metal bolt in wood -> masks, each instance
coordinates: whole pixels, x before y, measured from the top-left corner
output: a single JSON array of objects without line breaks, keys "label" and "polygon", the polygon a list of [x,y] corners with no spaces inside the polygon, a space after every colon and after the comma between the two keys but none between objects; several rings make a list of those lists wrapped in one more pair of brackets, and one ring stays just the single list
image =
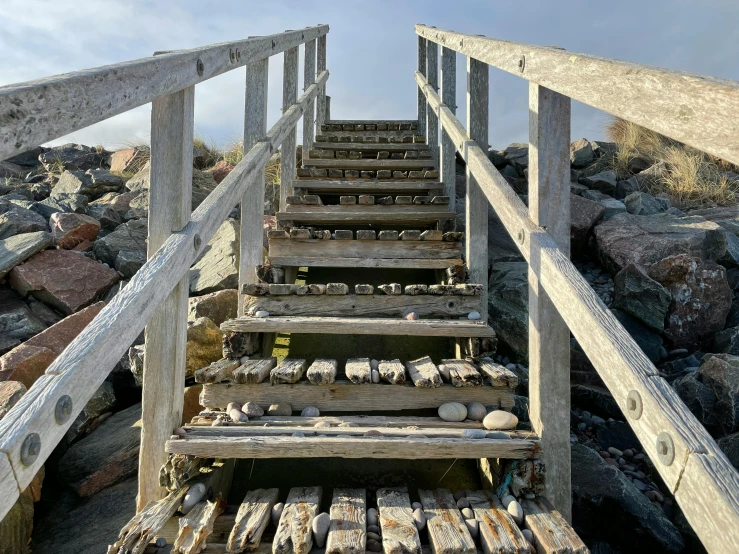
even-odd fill
[{"label": "metal bolt in wood", "polygon": [[29,466],[35,462],[40,452],[41,442],[39,434],[35,433],[30,433],[24,440],[21,447],[21,461],[24,465]]},{"label": "metal bolt in wood", "polygon": [[202,77],[204,73],[204,64],[201,59],[198,59],[196,63],[196,67],[198,75]]},{"label": "metal bolt in wood", "polygon": [[643,405],[641,397],[636,390],[632,390],[628,393],[627,400],[627,414],[633,419],[637,420],[641,417],[643,409]]},{"label": "metal bolt in wood", "polygon": [[55,419],[58,424],[62,425],[68,421],[70,417],[72,412],[73,404],[71,397],[68,395],[63,395],[58,399],[55,409]]},{"label": "metal bolt in wood", "polygon": [[658,457],[661,463],[667,466],[671,465],[673,463],[675,455],[674,444],[670,435],[665,432],[663,432],[658,435],[656,443]]}]

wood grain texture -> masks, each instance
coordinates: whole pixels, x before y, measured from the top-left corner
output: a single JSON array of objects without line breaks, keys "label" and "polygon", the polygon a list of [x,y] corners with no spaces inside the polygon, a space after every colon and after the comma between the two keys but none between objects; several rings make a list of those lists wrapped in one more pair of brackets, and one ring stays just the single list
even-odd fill
[{"label": "wood grain texture", "polygon": [[381,380],[385,381],[392,384],[404,384],[406,381],[406,374],[404,365],[397,359],[389,361],[381,360],[378,366],[378,370]]},{"label": "wood grain texture", "polygon": [[263,533],[269,523],[273,506],[277,503],[279,495],[279,488],[257,489],[248,492],[239,507],[234,525],[228,538],[227,549],[228,554],[237,554],[247,551],[254,551],[259,547]]},{"label": "wood grain texture", "polygon": [[409,361],[405,363],[409,375],[415,387],[426,388],[437,388],[442,386],[442,379],[437,367],[433,362],[430,357],[427,356],[413,361]]},{"label": "wood grain texture", "polygon": [[295,487],[290,490],[275,534],[272,550],[273,554],[308,554],[312,546],[312,521],[319,509],[322,495],[322,487]]},{"label": "wood grain texture", "polygon": [[410,321],[402,319],[382,318],[341,318],[319,317],[276,317],[260,318],[244,317],[226,321],[220,326],[223,331],[250,332],[289,332],[315,334],[357,334],[380,335],[432,336],[473,337],[495,337],[495,331],[486,325],[472,321],[432,319]]},{"label": "wood grain texture", "polygon": [[334,382],[336,377],[338,364],[336,360],[330,359],[320,358],[313,361],[307,371],[307,379],[313,384],[321,385],[322,384],[330,384]]},{"label": "wood grain texture", "polygon": [[239,367],[240,363],[238,359],[224,359],[211,363],[208,367],[197,370],[196,371],[194,376],[197,383],[215,383],[223,381],[232,380],[234,371]]},{"label": "wood grain texture", "polygon": [[[436,428],[457,428],[461,429],[482,427],[481,423],[469,420],[458,422],[448,422],[436,417],[404,416],[346,415],[340,416],[321,416],[315,417],[293,416],[263,416],[258,419],[253,419],[248,422],[239,423],[236,427],[248,427],[255,426],[262,427],[265,423],[269,423],[270,427],[312,427],[319,422],[326,422],[333,426],[338,426],[343,423],[350,423],[358,427],[374,427],[397,428],[401,427]],[[189,426],[193,428],[203,426],[211,426],[211,418],[203,418],[196,416]],[[211,409],[210,414],[226,414]]]},{"label": "wood grain texture", "polygon": [[10,463],[6,455],[0,453],[0,497],[3,501],[0,505],[0,522],[5,516],[14,505],[20,496],[20,491]]},{"label": "wood grain texture", "polygon": [[[352,150],[369,154],[381,151],[396,152],[404,152],[411,151],[428,150],[428,145],[421,143],[368,143],[346,142],[323,142],[319,145],[321,150]],[[371,134],[373,131],[366,131]]]},{"label": "wood grain texture", "polygon": [[490,387],[479,387],[460,389],[447,384],[429,388],[419,388],[410,383],[404,385],[376,384],[360,387],[346,380],[339,380],[330,385],[317,386],[305,381],[294,384],[274,386],[264,383],[256,385],[245,384],[233,385],[205,384],[200,397],[201,406],[213,408],[224,408],[231,402],[243,403],[248,400],[265,407],[276,402],[287,402],[297,411],[309,406],[314,406],[323,411],[370,412],[374,411],[410,409],[438,408],[442,403],[454,401],[466,403],[475,401],[488,405],[497,405],[504,409],[510,409],[513,404],[513,397],[510,389],[497,389]]},{"label": "wood grain texture", "polygon": [[243,384],[257,384],[262,382],[269,376],[271,371],[276,365],[276,357],[270,357],[263,359],[255,359],[249,360],[234,370],[232,377],[234,383]]},{"label": "wood grain texture", "polygon": [[475,387],[482,386],[482,376],[475,366],[471,363],[465,360],[457,359],[445,359],[440,362],[445,365],[449,372],[452,385],[456,387]]},{"label": "wood grain texture", "polygon": [[[328,24],[310,28],[175,52],[6,86],[0,90],[0,134],[4,138],[0,143],[0,160],[73,132],[209,79],[257,60],[277,54],[328,33]],[[231,62],[229,51],[240,51],[239,59]],[[202,76],[196,71],[198,59],[202,62]]]},{"label": "wood grain texture", "polygon": [[[157,310],[146,326],[145,337],[149,355],[145,356],[143,373],[141,444],[139,456],[139,488],[136,508],[140,510],[150,502],[161,499],[167,492],[159,485],[159,468],[167,461],[162,444],[181,423],[184,395],[186,355],[189,279],[186,273]],[[194,122],[194,86],[158,99],[152,103],[151,124],[151,158],[149,195],[147,257],[150,261],[172,233],[181,232],[190,219],[192,178],[192,150]]]},{"label": "wood grain texture", "polygon": [[[426,168],[431,169],[436,168],[436,163],[430,159],[403,159],[399,160],[391,159],[328,159],[312,158],[305,161],[305,165],[318,168],[334,168],[364,170],[369,170],[394,169],[406,171],[411,170],[418,170]],[[298,183],[301,181],[294,181]]]},{"label": "wood grain texture", "polygon": [[[427,142],[433,163],[438,167],[439,159],[439,126],[438,113],[433,110],[433,108],[427,106],[426,131]],[[426,41],[426,77],[429,84],[435,91],[438,91],[438,75],[439,55],[437,43],[432,41]]]},{"label": "wood grain texture", "polygon": [[364,258],[338,257],[305,257],[297,255],[295,256],[281,256],[271,257],[270,260],[274,265],[305,267],[341,267],[374,268],[421,269],[443,269],[463,265],[462,259],[450,258],[430,259],[408,258]]},{"label": "wood grain texture", "polygon": [[421,195],[425,193],[441,194],[444,189],[442,184],[437,181],[431,180],[422,181],[408,180],[395,181],[391,180],[371,180],[367,179],[349,180],[328,180],[294,180],[293,186],[313,193],[332,194],[370,194],[374,193],[381,194],[404,194]]},{"label": "wood grain texture", "polygon": [[369,358],[355,358],[347,360],[345,367],[345,375],[353,384],[371,384],[371,370]]},{"label": "wood grain texture", "polygon": [[537,552],[544,554],[589,554],[589,550],[582,541],[574,530],[557,510],[543,497],[538,497],[532,500],[522,499],[521,504],[524,510],[526,527],[531,530],[534,535],[537,546]]},{"label": "wood grain texture", "polygon": [[518,376],[503,365],[490,361],[482,360],[479,365],[480,371],[491,385],[495,387],[506,387],[514,389],[518,386]]},{"label": "wood grain texture", "polygon": [[[735,139],[739,132],[739,123],[735,115],[739,112],[739,83],[733,81],[565,51],[561,49],[499,40],[416,25],[418,37],[438,42],[458,52],[616,116],[626,119],[734,163],[739,163],[739,145]],[[522,55],[526,57],[524,72],[519,68],[518,63]]]},{"label": "wood grain texture", "polygon": [[490,490],[480,490],[472,492],[468,492],[466,496],[474,513],[479,526],[480,540],[484,554],[530,554],[529,544],[513,519],[495,495]]},{"label": "wood grain texture", "polygon": [[[304,92],[315,81],[316,73],[316,48],[317,50],[316,40],[305,41],[304,52],[304,64],[303,68],[304,80]],[[303,129],[302,133],[303,139],[303,148],[302,152],[308,152],[313,146],[315,127],[315,104],[312,99],[308,104],[306,111],[303,117]]]},{"label": "wood grain texture", "polygon": [[384,554],[421,554],[421,544],[419,534],[414,522],[412,512],[413,512],[407,488],[386,488],[378,489],[376,493],[380,526],[382,531],[383,547]]},{"label": "wood grain texture", "polygon": [[[425,95],[419,90],[418,97],[418,108],[417,112],[418,116],[418,134],[422,136],[426,136],[426,118],[427,116],[426,101]],[[420,36],[418,38],[418,61],[417,68],[420,73],[426,74],[426,56],[427,50],[426,45],[426,41],[427,40]]]},{"label": "wood grain texture", "polygon": [[422,223],[428,224],[440,220],[456,219],[456,213],[446,211],[446,206],[428,205],[415,205],[411,206],[399,205],[328,205],[324,206],[290,205],[276,214],[277,221],[294,221],[310,223],[393,223],[407,225]]},{"label": "wood grain texture", "polygon": [[427,518],[427,525],[431,550],[435,554],[476,554],[476,549],[474,541],[470,535],[462,516],[450,491],[444,489],[426,490],[422,489],[418,491],[423,510]]},{"label": "wood grain texture", "polygon": [[[280,170],[280,191],[280,198],[279,207],[283,210],[286,206],[286,198],[293,194],[292,185],[296,172],[297,127],[293,126],[286,136],[281,145]],[[299,64],[298,55],[299,48],[297,46],[284,52],[283,73],[283,98],[282,106],[283,114],[296,102],[298,83],[298,68]]]},{"label": "wood grain texture", "polygon": [[302,359],[298,359],[284,358],[270,373],[270,382],[272,385],[279,384],[290,384],[299,381],[302,377],[306,369],[306,360]]},{"label": "wood grain texture", "polygon": [[[445,195],[449,197],[449,210],[454,212],[456,203],[456,147],[442,125],[441,136],[440,173],[441,179],[445,186]],[[452,112],[456,114],[456,52],[446,47],[441,47],[441,62],[442,80],[441,95],[442,101]]]},{"label": "wood grain texture", "polygon": [[[303,432],[306,436],[362,437],[370,430],[381,432],[383,436],[389,437],[412,438],[463,438],[463,432],[467,427],[426,427],[422,428],[388,427],[383,424],[374,426],[332,427],[325,426],[312,429],[304,425],[265,427],[261,418],[242,424],[230,424],[226,426],[185,426],[188,440],[199,438],[226,437],[233,438],[266,437],[289,437],[297,431]],[[539,440],[529,433],[513,431],[505,433],[512,440],[522,439],[535,443]],[[329,419],[319,416],[315,423],[329,423]],[[260,421],[262,426],[254,425]],[[473,428],[481,428],[480,424]]]},{"label": "wood grain texture", "polygon": [[176,551],[182,554],[198,554],[205,546],[205,541],[213,530],[213,526],[216,518],[223,512],[226,506],[225,500],[219,495],[213,502],[206,500],[200,502],[186,515],[181,517],[179,521],[179,533],[173,546]]},{"label": "wood grain texture", "polygon": [[326,546],[326,554],[361,554],[365,553],[366,535],[366,489],[354,489],[334,488],[330,512],[330,524]]},{"label": "wood grain texture", "polygon": [[[326,88],[324,84],[321,88],[316,100],[316,128],[319,129],[326,121],[328,119],[327,114]],[[316,62],[317,66],[317,71],[319,74],[327,69],[327,38],[325,33],[317,37],[317,58]]]},{"label": "wood grain texture", "polygon": [[[290,258],[315,258],[320,259],[347,258],[375,260],[436,259],[461,259],[461,244],[456,242],[410,240],[400,241],[361,241],[357,240],[345,241],[314,239],[296,239],[288,240],[276,239],[269,242],[269,259]],[[272,262],[281,265],[288,265],[276,262]]]}]

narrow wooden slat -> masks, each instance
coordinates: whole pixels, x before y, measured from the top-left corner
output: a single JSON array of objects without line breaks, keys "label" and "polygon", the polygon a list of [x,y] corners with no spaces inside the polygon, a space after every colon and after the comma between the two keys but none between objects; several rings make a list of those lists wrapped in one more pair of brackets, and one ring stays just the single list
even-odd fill
[{"label": "narrow wooden slat", "polygon": [[544,554],[589,554],[589,550],[576,533],[559,512],[543,497],[538,497],[532,500],[522,499],[521,503],[524,511],[526,527],[532,531],[537,547],[537,552]]},{"label": "narrow wooden slat", "polygon": [[432,554],[476,554],[475,544],[457,507],[455,499],[447,489],[437,489],[435,490],[418,490],[419,496],[426,517],[430,543]]},{"label": "narrow wooden slat", "polygon": [[424,168],[433,168],[437,165],[432,159],[403,159],[399,160],[391,159],[384,159],[380,160],[374,159],[328,159],[312,158],[305,161],[305,165],[317,168],[333,168],[363,170],[370,170],[372,171],[385,169],[406,171],[411,170],[420,170]]},{"label": "narrow wooden slat", "polygon": [[303,267],[345,267],[368,268],[390,268],[413,269],[443,269],[463,265],[463,260],[455,258],[425,259],[411,258],[371,258],[317,257],[305,257],[297,255],[295,256],[282,256],[270,257],[270,261],[275,265]]},{"label": "narrow wooden slat", "polygon": [[284,358],[270,373],[270,382],[272,385],[279,384],[288,384],[295,383],[301,379],[306,369],[306,360],[302,359],[298,359]]},{"label": "narrow wooden slat", "polygon": [[455,387],[477,387],[482,385],[482,376],[473,364],[465,360],[453,359],[445,359],[440,362],[445,365],[449,371],[451,382]]},{"label": "narrow wooden slat", "polygon": [[[419,90],[418,97],[418,134],[422,136],[426,136],[426,123],[427,111],[425,95]],[[420,36],[418,38],[418,63],[417,67],[419,72],[426,75],[426,39]]]},{"label": "narrow wooden slat", "polygon": [[[304,54],[304,84],[303,91],[307,90],[308,87],[314,83],[316,75],[316,40],[305,41]],[[315,126],[315,110],[314,101],[310,101],[303,117],[303,150],[304,156],[303,161],[307,157],[307,153],[313,146]]]},{"label": "narrow wooden slat", "polygon": [[292,185],[296,188],[303,188],[313,193],[332,194],[340,194],[344,193],[351,194],[370,193],[374,192],[388,194],[393,193],[419,195],[427,191],[441,194],[444,189],[440,182],[433,180],[420,181],[410,180],[404,181],[359,179],[355,180],[333,180],[329,181],[323,180],[303,179],[305,180],[295,180]]},{"label": "narrow wooden slat", "polygon": [[347,360],[345,368],[345,375],[354,384],[371,384],[371,367],[369,358],[356,358]]},{"label": "narrow wooden slat", "polygon": [[388,488],[378,489],[376,493],[380,526],[382,531],[383,547],[384,554],[421,554],[421,544],[419,534],[414,522],[411,504],[407,488]]},{"label": "narrow wooden slat", "polygon": [[205,500],[198,503],[188,514],[181,517],[179,521],[179,533],[173,545],[175,550],[182,554],[198,554],[204,548],[206,540],[212,531],[215,520],[225,509],[226,502],[219,494],[214,501]]},{"label": "narrow wooden slat", "polygon": [[312,521],[319,509],[322,493],[322,487],[295,487],[290,490],[276,531],[272,550],[273,554],[308,554],[312,546]]},{"label": "narrow wooden slat", "polygon": [[[415,205],[411,206],[399,205],[333,205],[319,206],[297,205],[289,205],[285,210],[281,210],[276,215],[277,221],[294,221],[318,223],[352,223],[357,224],[370,222],[381,223],[395,223],[407,225],[418,223],[430,223],[440,220],[455,219],[456,213],[446,211],[446,206],[428,205]],[[480,282],[476,278],[474,282]]]},{"label": "narrow wooden slat", "polygon": [[[441,136],[440,172],[442,181],[445,185],[445,195],[449,197],[449,211],[455,211],[456,199],[456,147],[446,131],[442,125]],[[449,107],[452,113],[456,113],[456,52],[444,46],[441,49],[442,90],[441,94],[442,102]]]},{"label": "narrow wooden slat", "polygon": [[[394,416],[346,415],[344,416],[320,416],[316,417],[294,416],[265,416],[245,422],[239,423],[236,427],[264,426],[265,423],[269,423],[270,427],[313,427],[316,423],[325,422],[333,426],[338,426],[343,423],[350,423],[358,427],[375,427],[398,428],[408,427],[431,428],[481,428],[481,423],[469,420],[458,422],[448,422],[436,417]],[[210,426],[210,421],[204,419],[202,424],[198,415],[188,427],[197,428],[204,426]]]},{"label": "narrow wooden slat", "polygon": [[307,379],[313,384],[330,384],[334,382],[336,377],[338,364],[336,360],[330,359],[316,359],[307,370]]},{"label": "narrow wooden slat", "polygon": [[249,360],[234,370],[232,378],[234,383],[245,384],[257,384],[262,382],[269,376],[271,371],[276,365],[276,358],[270,357],[271,358]]},{"label": "narrow wooden slat", "polygon": [[[439,124],[438,115],[432,108],[427,106],[426,129],[427,142],[431,153],[431,157],[434,163],[438,166],[439,158]],[[429,84],[435,91],[438,91],[438,64],[439,56],[437,43],[432,41],[426,41],[426,77]]]},{"label": "narrow wooden slat", "polygon": [[[323,142],[319,145],[314,145],[314,147],[324,150],[353,150],[366,153],[375,153],[379,151],[400,152],[424,150],[428,150],[428,145],[421,143],[368,143],[346,142]],[[370,134],[374,131],[365,131]]]},{"label": "narrow wooden slat", "polygon": [[[295,177],[296,167],[297,128],[293,127],[282,142],[280,164],[280,198],[279,207],[283,210],[286,206],[286,198],[293,194],[292,183]],[[283,77],[283,101],[282,105],[283,113],[293,105],[297,97],[298,77],[298,46],[284,52]]]},{"label": "narrow wooden slat", "polygon": [[281,240],[270,240],[269,247],[269,259],[284,257],[296,257],[380,259],[461,259],[461,244],[456,242],[399,240],[395,241],[361,241],[357,240],[347,241],[312,239],[303,239]]},{"label": "narrow wooden slat", "polygon": [[239,507],[235,522],[228,539],[228,554],[235,554],[246,551],[254,551],[259,547],[262,535],[270,521],[272,508],[278,502],[279,488],[257,489],[248,492]]},{"label": "narrow wooden slat", "polygon": [[397,359],[396,360],[388,361],[383,360],[379,362],[378,371],[381,379],[392,384],[404,384],[406,380],[405,366]]},{"label": "narrow wooden slat", "polygon": [[348,489],[338,488],[333,490],[333,496],[330,511],[330,524],[326,546],[326,554],[361,554],[365,553],[366,535],[366,489]]},{"label": "narrow wooden slat", "polygon": [[492,492],[487,490],[481,490],[467,493],[466,497],[469,502],[479,526],[480,540],[484,554],[530,554],[529,544],[511,516]]},{"label": "narrow wooden slat", "polygon": [[[326,88],[324,84],[321,88],[316,100],[316,123],[317,129],[320,129],[327,119],[327,113]],[[317,36],[317,71],[319,74],[323,71],[327,69],[327,44],[326,35]]]},{"label": "narrow wooden slat", "polygon": [[437,388],[442,386],[442,380],[438,369],[431,359],[427,356],[413,361],[406,362],[406,367],[413,383],[416,387],[425,388]]},{"label": "narrow wooden slat", "polygon": [[480,370],[491,385],[495,387],[506,387],[514,389],[518,386],[518,376],[510,370],[500,364],[490,361],[482,360],[480,363]]},{"label": "narrow wooden slat", "polygon": [[198,383],[215,383],[227,380],[231,380],[235,369],[239,368],[239,360],[223,359],[216,362],[214,362],[209,366],[196,371],[195,374],[195,381]]},{"label": "narrow wooden slat", "polygon": [[[338,427],[321,427],[310,429],[305,426],[273,426],[264,427],[265,420],[261,425],[237,424],[226,426],[185,426],[188,440],[199,438],[224,437],[238,438],[261,437],[288,437],[297,431],[301,431],[307,436],[356,437],[362,437],[370,430],[381,432],[383,436],[391,437],[412,438],[416,437],[445,438],[463,438],[464,427],[447,428],[443,427],[428,427],[416,429],[399,427],[387,427],[382,424],[374,426]],[[512,431],[505,434],[512,439],[523,439],[536,442],[536,438],[527,433]],[[328,423],[329,419],[323,418],[316,421],[322,423]],[[261,423],[263,418],[258,418],[254,423]],[[465,428],[482,428],[480,423],[474,427]]]}]

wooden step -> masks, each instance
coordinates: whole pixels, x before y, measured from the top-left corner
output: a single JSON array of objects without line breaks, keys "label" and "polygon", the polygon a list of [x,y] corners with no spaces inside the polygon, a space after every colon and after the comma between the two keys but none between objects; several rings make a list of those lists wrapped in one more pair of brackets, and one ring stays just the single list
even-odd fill
[{"label": "wooden step", "polygon": [[303,191],[308,194],[335,195],[351,194],[355,195],[364,194],[391,195],[407,195],[416,196],[425,194],[432,196],[444,194],[444,184],[438,181],[426,180],[388,180],[372,179],[338,180],[312,179],[296,179],[293,183],[295,194],[299,194]]},{"label": "wooden step", "polygon": [[377,143],[381,144],[386,143],[404,143],[408,144],[415,143],[423,144],[427,141],[424,136],[414,134],[418,131],[401,130],[403,131],[335,131],[323,132],[317,135],[315,139],[315,143],[318,147],[327,142],[340,142]]},{"label": "wooden step", "polygon": [[304,167],[310,167],[331,169],[333,168],[347,170],[347,169],[376,171],[379,170],[397,170],[401,171],[420,170],[431,170],[435,169],[433,160],[427,159],[370,159],[366,158],[360,159],[332,159],[310,158],[303,161]]},{"label": "wooden step", "polygon": [[478,337],[495,338],[495,331],[484,323],[473,321],[448,319],[420,319],[412,321],[396,318],[315,317],[272,316],[261,318],[244,316],[224,322],[221,326],[222,331],[248,333],[258,332],[271,333],[336,334],[365,335],[425,336],[454,337]]},{"label": "wooden step", "polygon": [[364,153],[370,153],[374,154],[379,151],[400,152],[428,150],[429,146],[425,143],[384,143],[386,144],[348,142],[344,143],[334,142],[322,142],[319,149],[358,151]]},{"label": "wooden step", "polygon": [[332,120],[326,121],[324,125],[348,125],[346,124],[355,125],[359,124],[367,126],[367,124],[374,125],[382,124],[389,125],[403,125],[404,127],[408,126],[413,129],[417,129],[418,125],[418,119],[412,119],[408,120],[404,119],[384,119],[362,120],[358,119],[340,120],[330,119]]},{"label": "wooden step", "polygon": [[456,218],[456,213],[448,211],[445,206],[433,205],[358,205],[327,205],[321,206],[299,205],[289,205],[284,210],[277,212],[276,217],[278,221],[288,221],[318,224],[355,224],[388,223],[403,225],[430,224],[443,220],[452,220]]}]

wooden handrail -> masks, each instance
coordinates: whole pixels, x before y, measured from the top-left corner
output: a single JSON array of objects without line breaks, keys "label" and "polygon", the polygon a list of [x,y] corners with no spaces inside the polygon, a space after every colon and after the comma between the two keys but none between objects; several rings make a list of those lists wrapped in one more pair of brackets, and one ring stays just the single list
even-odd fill
[{"label": "wooden handrail", "polygon": [[488,158],[486,152],[475,142],[421,74],[416,72],[415,79],[429,106],[437,112],[442,127],[448,134],[498,216],[564,320],[610,391],[667,486],[674,495],[690,523],[710,553],[728,553],[739,552],[739,475],[711,436],[693,415],[632,338],[601,300],[548,233],[532,221],[526,206]]}]

